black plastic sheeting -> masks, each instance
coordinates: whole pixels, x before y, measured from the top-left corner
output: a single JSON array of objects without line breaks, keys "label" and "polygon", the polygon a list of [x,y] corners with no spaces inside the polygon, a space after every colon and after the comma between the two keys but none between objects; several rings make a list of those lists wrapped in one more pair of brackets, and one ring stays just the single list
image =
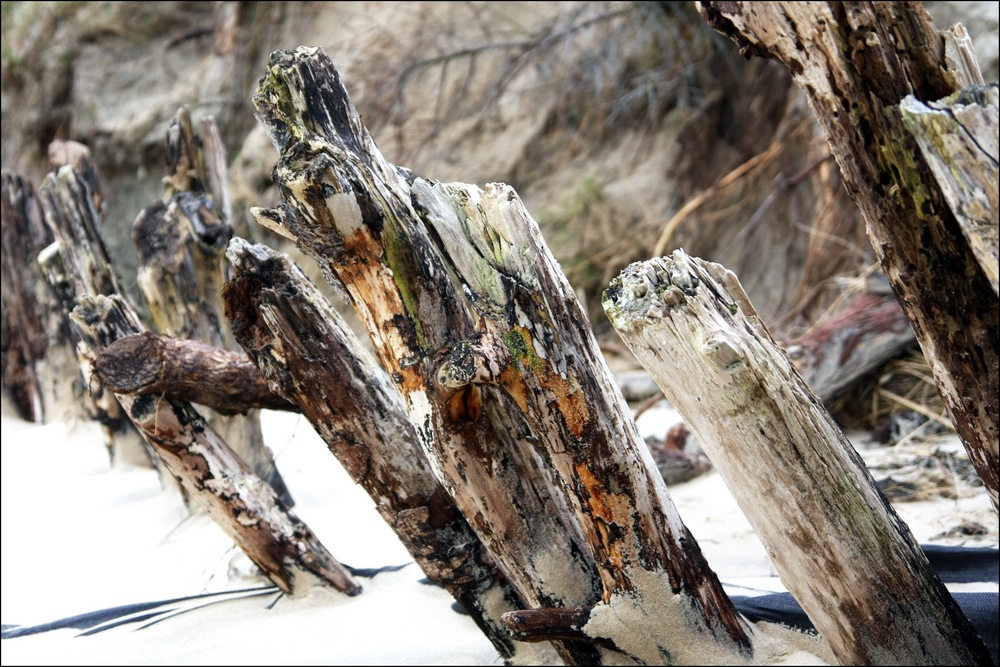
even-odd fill
[{"label": "black plastic sheeting", "polygon": [[[921,545],[938,577],[946,583],[998,582],[998,571],[1000,567],[1000,550],[989,548],[972,548],[931,545]],[[775,593],[756,596],[730,596],[735,608],[752,622],[763,621],[778,623],[803,631],[815,632],[814,626],[795,599],[788,593]],[[952,592],[953,596],[969,620],[979,633],[991,654],[994,665],[998,665],[998,608],[1000,597],[996,592]]]},{"label": "black plastic sheeting", "polygon": [[[2,640],[67,628],[79,630],[79,636],[85,636],[130,623],[143,623],[143,627],[206,605],[239,598],[282,594],[274,585],[120,606],[91,612],[32,626],[2,625]],[[941,580],[946,583],[998,583],[1000,551],[990,548],[975,548],[922,545],[925,554]],[[735,608],[751,622],[762,621],[778,623],[806,632],[815,632],[814,626],[790,593],[774,593],[755,596],[730,596]],[[978,632],[991,653],[994,665],[998,665],[998,592],[952,592],[953,596]],[[383,571],[396,571],[406,565],[372,568],[348,568],[355,576],[372,577]],[[453,608],[463,611],[456,603]]]}]

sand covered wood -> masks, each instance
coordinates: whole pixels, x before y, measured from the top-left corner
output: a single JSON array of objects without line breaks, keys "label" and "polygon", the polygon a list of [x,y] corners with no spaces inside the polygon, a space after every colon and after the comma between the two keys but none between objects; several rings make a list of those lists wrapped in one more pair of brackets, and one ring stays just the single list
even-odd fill
[{"label": "sand covered wood", "polygon": [[604,294],[604,306],[612,324],[680,413],[723,478],[770,555],[786,588],[794,595],[842,664],[974,664],[991,659],[984,645],[932,568],[908,529],[879,490],[857,453],[764,327],[734,275],[719,265],[689,257],[680,249],[669,256],[631,265],[615,280]]}]

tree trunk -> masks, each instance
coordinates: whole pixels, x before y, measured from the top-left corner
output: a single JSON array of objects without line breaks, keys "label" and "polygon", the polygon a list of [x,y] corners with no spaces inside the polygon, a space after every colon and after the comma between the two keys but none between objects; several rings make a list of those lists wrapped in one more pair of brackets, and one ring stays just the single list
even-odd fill
[{"label": "tree trunk", "polygon": [[743,54],[771,57],[783,63],[806,92],[844,176],[845,184],[863,213],[874,250],[911,323],[957,431],[987,489],[995,510],[998,506],[1000,391],[1000,310],[997,293],[979,262],[917,142],[908,130],[903,102],[909,96],[926,103],[944,98],[973,82],[949,63],[945,42],[920,3],[863,3],[727,2],[698,4],[711,27],[735,40]]},{"label": "tree trunk", "polygon": [[530,659],[530,651],[511,642],[501,621],[502,613],[519,608],[520,599],[433,473],[418,444],[418,438],[401,398],[391,380],[290,258],[265,247],[234,238],[228,253],[236,272],[227,285],[223,294],[235,335],[279,394],[298,406],[354,480],[368,492],[386,523],[393,529],[429,579],[445,588],[463,605],[504,658],[520,663]]},{"label": "tree trunk", "polygon": [[[283,591],[294,595],[301,594],[318,581],[350,595],[360,594],[362,588],[349,572],[326,550],[307,526],[285,507],[272,488],[258,477],[226,444],[187,402],[163,399],[152,395],[118,394],[118,399],[132,421],[196,504],[223,529],[255,564]],[[136,315],[118,294],[107,297],[87,295],[80,298],[70,317],[78,336],[82,356],[92,365],[101,350],[123,337],[140,333],[143,328]]]},{"label": "tree trunk", "polygon": [[[224,150],[211,117],[203,121],[200,133],[195,133],[187,111],[181,108],[169,130],[167,141],[168,167],[164,200],[144,209],[133,224],[132,237],[139,254],[137,279],[157,332],[177,338],[195,340],[220,348],[232,350],[237,346],[224,313],[221,291],[230,271],[224,253],[232,233],[229,216]],[[241,414],[202,408],[203,414],[215,430],[260,477],[271,483],[287,505],[292,506],[292,499],[261,434],[259,410],[254,409]]]},{"label": "tree trunk", "polygon": [[[594,643],[592,656],[571,651],[563,657],[576,662],[622,660],[607,651],[608,644],[644,663],[697,661],[687,650],[711,641],[734,658],[751,653],[747,631],[670,501],[663,482],[596,345],[586,317],[528,214],[511,188],[436,184],[416,179],[384,161],[355,111],[329,59],[318,49],[302,47],[294,52],[275,52],[253,102],[281,157],[274,171],[284,206],[255,213],[260,223],[289,237],[319,262],[329,282],[347,293],[372,337],[374,347],[401,392],[425,452],[439,478],[529,605],[541,608],[589,608],[587,624],[580,633],[562,625],[548,629],[552,639],[570,636]],[[596,570],[603,586],[599,592],[588,578]],[[544,615],[557,621],[578,616],[556,612]],[[678,599],[680,606],[664,608],[662,599]],[[575,581],[550,570],[556,564]]]},{"label": "tree trunk", "polygon": [[981,639],[937,576],[906,526],[884,498],[858,455],[761,323],[735,276],[719,265],[703,262],[676,251],[671,256],[631,265],[608,288],[603,302],[610,320],[639,361],[648,369],[711,459],[773,560],[783,583],[795,597],[842,664],[987,664],[991,658]]}]

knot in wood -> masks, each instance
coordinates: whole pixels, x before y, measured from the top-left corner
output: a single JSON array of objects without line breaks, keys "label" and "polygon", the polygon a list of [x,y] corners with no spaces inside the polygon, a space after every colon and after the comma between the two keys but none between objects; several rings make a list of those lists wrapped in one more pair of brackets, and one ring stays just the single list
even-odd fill
[{"label": "knot in wood", "polygon": [[480,334],[471,339],[457,343],[448,350],[443,361],[439,366],[436,373],[436,380],[441,387],[452,390],[475,384],[494,383],[504,368],[509,364],[510,354],[506,347],[494,334]]},{"label": "knot in wood", "polygon": [[727,373],[733,373],[743,363],[743,356],[739,350],[739,344],[722,334],[718,333],[706,339],[702,347],[702,353],[715,367]]}]

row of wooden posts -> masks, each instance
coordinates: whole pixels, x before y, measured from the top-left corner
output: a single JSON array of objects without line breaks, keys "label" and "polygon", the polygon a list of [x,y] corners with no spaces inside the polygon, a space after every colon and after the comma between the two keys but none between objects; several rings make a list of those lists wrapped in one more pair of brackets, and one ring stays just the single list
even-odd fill
[{"label": "row of wooden posts", "polygon": [[[21,317],[15,349],[46,366],[26,369],[25,406],[59,405],[67,376],[81,376],[87,411],[101,422],[115,457],[130,449],[160,466],[166,483],[179,482],[188,502],[209,514],[277,586],[294,595],[319,581],[353,596],[362,587],[299,519],[260,434],[258,409],[297,409],[307,418],[430,578],[454,595],[506,660],[531,663],[554,653],[567,664],[742,662],[766,659],[754,626],[737,613],[673,504],[572,289],[513,188],[427,181],[387,162],[364,127],[332,63],[318,47],[275,52],[252,101],[280,156],[274,171],[282,206],[252,211],[259,223],[296,243],[354,308],[372,339],[373,357],[288,255],[232,236],[223,150],[211,118],[196,128],[182,109],[168,133],[169,170],[164,198],[140,212],[133,229],[148,327],[121,288],[101,237],[101,189],[86,149],[70,142],[53,147],[55,169],[37,190],[15,174],[3,173],[4,276],[25,301],[3,306]],[[990,659],[986,648],[821,402],[771,337],[732,272],[679,251],[628,267],[607,289],[603,304],[612,323],[695,433],[767,549],[784,583],[806,611],[835,659],[846,664],[975,664]],[[978,340],[978,359],[994,397],[976,415],[949,398],[951,414],[996,507],[996,247],[992,289],[983,299],[993,310],[977,314],[991,341]],[[708,20],[758,52],[801,59],[766,41],[767,10],[749,2],[701,6]],[[859,140],[836,130],[830,144],[863,208],[860,178],[843,164],[858,158]],[[932,309],[912,319],[924,350],[940,350],[928,319],[940,305],[926,294],[904,308],[909,316],[927,301]],[[873,26],[911,10],[892,5],[828,18]],[[889,237],[879,251],[897,295],[910,293],[894,263],[901,251]],[[881,108],[879,139],[894,147],[902,131]],[[972,256],[970,291],[990,288],[989,272]],[[893,231],[889,211],[864,209],[877,233]],[[935,372],[958,391],[973,391],[952,366]],[[795,6],[786,32],[808,24],[810,8]],[[976,100],[996,118],[996,84]],[[912,191],[892,199],[899,208],[920,199]],[[965,245],[954,239],[936,249],[945,254]],[[895,187],[929,188],[901,177]],[[857,97],[882,100],[884,90]]]}]

